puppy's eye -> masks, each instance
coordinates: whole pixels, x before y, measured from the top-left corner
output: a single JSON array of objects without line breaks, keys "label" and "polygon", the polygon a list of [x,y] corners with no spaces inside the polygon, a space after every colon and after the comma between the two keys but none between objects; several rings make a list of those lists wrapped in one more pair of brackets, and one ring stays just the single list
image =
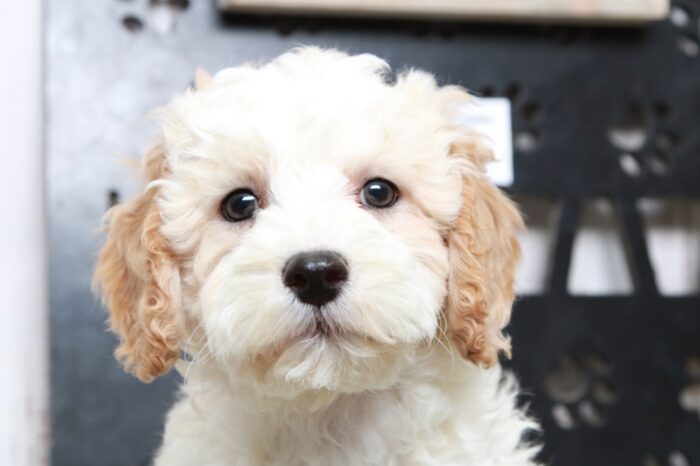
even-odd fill
[{"label": "puppy's eye", "polygon": [[238,222],[249,218],[253,216],[254,212],[258,209],[259,205],[257,197],[248,189],[238,189],[227,195],[222,202],[220,208],[221,214],[225,220],[232,222]]},{"label": "puppy's eye", "polygon": [[381,178],[377,178],[369,181],[365,184],[360,194],[360,199],[363,204],[371,207],[380,208],[384,208],[389,207],[395,203],[398,198],[398,191],[395,185],[389,181]]}]

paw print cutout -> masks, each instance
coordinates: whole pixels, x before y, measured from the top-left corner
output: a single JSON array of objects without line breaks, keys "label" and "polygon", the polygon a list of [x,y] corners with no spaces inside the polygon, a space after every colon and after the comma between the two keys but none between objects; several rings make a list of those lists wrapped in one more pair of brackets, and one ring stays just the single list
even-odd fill
[{"label": "paw print cutout", "polygon": [[135,8],[140,12],[134,11],[134,7],[129,7],[121,18],[121,25],[128,31],[132,33],[137,33],[145,29],[147,25],[160,34],[166,34],[174,31],[178,14],[188,8],[189,4],[189,0],[149,0],[145,2],[138,2],[142,8]]},{"label": "paw print cutout", "polygon": [[[687,382],[680,390],[678,396],[678,403],[683,410],[700,419],[700,354],[686,358],[684,365],[684,371],[687,378]],[[682,451],[675,449],[675,450],[662,454],[656,452],[646,454],[642,459],[641,466],[690,466],[691,462],[688,456]]]},{"label": "paw print cutout", "polygon": [[667,104],[661,101],[657,101],[648,107],[634,102],[628,104],[624,111],[608,129],[608,142],[620,151],[619,162],[621,170],[630,178],[637,178],[648,173],[657,176],[663,176],[667,174],[672,165],[674,155],[681,143],[681,137],[669,127],[667,122],[670,110]]},{"label": "paw print cutout", "polygon": [[551,412],[552,417],[557,426],[565,430],[571,430],[584,426],[592,428],[601,428],[606,424],[608,408],[616,403],[619,396],[612,380],[613,370],[613,365],[610,359],[602,353],[596,352],[588,352],[583,354],[566,353],[558,359],[557,367],[546,376],[544,383],[544,387],[547,394],[554,403]]},{"label": "paw print cutout", "polygon": [[511,103],[513,114],[513,145],[516,151],[520,153],[530,153],[536,151],[541,144],[541,131],[539,127],[539,121],[542,115],[542,111],[540,103],[533,99],[524,99],[525,92],[519,83],[513,82],[508,85],[500,92],[492,86],[482,86],[476,95],[484,97],[502,96],[508,98]]},{"label": "paw print cutout", "polygon": [[680,391],[678,400],[682,409],[688,412],[695,414],[700,420],[700,355],[694,356],[688,358],[685,365],[685,369],[689,382]]},{"label": "paw print cutout", "polygon": [[700,53],[700,42],[699,38],[700,32],[700,15],[697,4],[685,1],[673,1],[669,15],[669,22],[678,29],[680,34],[676,41],[676,45],[679,51],[684,55],[691,58],[697,57]]},{"label": "paw print cutout", "polygon": [[690,463],[687,457],[682,452],[675,450],[665,455],[666,460],[662,460],[661,456],[654,454],[646,454],[642,460],[642,466],[690,466]]}]

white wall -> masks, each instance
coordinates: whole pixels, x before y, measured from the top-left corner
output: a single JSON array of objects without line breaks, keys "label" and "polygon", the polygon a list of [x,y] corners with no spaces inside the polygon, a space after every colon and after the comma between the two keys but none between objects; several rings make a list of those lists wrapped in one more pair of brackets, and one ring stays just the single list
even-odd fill
[{"label": "white wall", "polygon": [[35,466],[47,463],[49,439],[48,428],[48,376],[47,351],[48,339],[46,235],[44,213],[42,134],[42,41],[41,37],[42,7],[40,0],[24,0],[19,2],[4,2],[0,8],[0,133],[2,163],[0,167],[0,299],[0,465],[15,466]]}]

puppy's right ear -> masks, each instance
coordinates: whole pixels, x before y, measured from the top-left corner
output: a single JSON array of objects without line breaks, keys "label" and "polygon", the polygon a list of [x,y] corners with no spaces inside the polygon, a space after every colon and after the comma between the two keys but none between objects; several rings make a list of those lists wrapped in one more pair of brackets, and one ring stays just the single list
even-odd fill
[{"label": "puppy's right ear", "polygon": [[[107,214],[107,242],[100,253],[93,281],[95,287],[109,311],[111,328],[120,337],[120,344],[114,354],[124,365],[126,369],[146,383],[168,371],[179,358],[182,335],[179,262],[160,233],[161,219],[156,200],[157,188],[151,188],[126,203],[115,206]],[[148,151],[143,160],[143,174],[147,183],[164,176],[165,152],[162,144],[157,144]]]}]

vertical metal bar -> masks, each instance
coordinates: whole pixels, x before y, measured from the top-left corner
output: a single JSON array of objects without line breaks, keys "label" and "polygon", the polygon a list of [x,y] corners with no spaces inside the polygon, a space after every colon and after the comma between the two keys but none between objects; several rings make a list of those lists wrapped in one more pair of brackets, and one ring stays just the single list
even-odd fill
[{"label": "vertical metal bar", "polygon": [[649,295],[659,295],[654,272],[649,256],[643,223],[633,199],[625,199],[615,201],[618,218],[620,222],[623,235],[623,241],[627,261],[636,294]]},{"label": "vertical metal bar", "polygon": [[549,267],[547,283],[548,293],[553,294],[563,295],[567,294],[567,287],[574,239],[578,225],[580,212],[580,204],[578,200],[574,198],[565,198],[562,202],[560,206],[559,218],[557,224],[552,257]]}]

